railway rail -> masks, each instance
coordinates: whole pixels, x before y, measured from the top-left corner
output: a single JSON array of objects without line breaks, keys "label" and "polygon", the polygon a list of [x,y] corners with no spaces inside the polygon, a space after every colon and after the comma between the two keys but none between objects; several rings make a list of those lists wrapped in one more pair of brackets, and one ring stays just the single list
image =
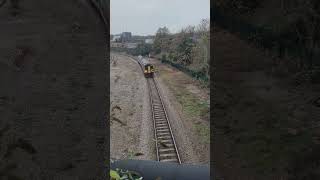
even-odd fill
[{"label": "railway rail", "polygon": [[166,110],[161,96],[159,90],[157,86],[157,83],[155,78],[147,78],[149,90],[150,101],[152,113],[152,116],[154,124],[154,133],[155,137],[156,145],[157,160],[161,162],[170,162],[177,163],[181,164],[181,161],[176,144],[172,131]]},{"label": "railway rail", "polygon": [[[149,91],[149,95],[152,115],[153,122],[154,128],[154,135],[156,143],[156,150],[157,160],[161,162],[169,162],[181,164],[181,160],[180,157],[175,140],[169,120],[166,109],[157,84],[156,76],[150,78],[146,78]],[[140,66],[143,72],[143,69],[137,58],[132,56],[127,56],[137,62]]]}]

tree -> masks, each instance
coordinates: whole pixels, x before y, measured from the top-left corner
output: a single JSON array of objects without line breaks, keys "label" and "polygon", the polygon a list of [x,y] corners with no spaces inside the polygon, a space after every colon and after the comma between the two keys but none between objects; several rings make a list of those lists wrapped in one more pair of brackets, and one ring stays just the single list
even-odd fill
[{"label": "tree", "polygon": [[152,48],[150,44],[142,43],[140,45],[139,43],[136,49],[137,49],[137,54],[140,55],[144,56],[149,54],[151,52],[151,48]]},{"label": "tree", "polygon": [[195,30],[194,32],[195,27],[193,26],[189,26],[186,28],[182,29],[180,33],[177,36],[177,50],[176,48],[179,57],[178,58],[181,64],[186,65],[190,65],[192,62],[192,55],[191,57],[192,52],[192,48],[193,48],[195,44],[194,40]]},{"label": "tree", "polygon": [[168,51],[169,50],[170,38],[169,40],[170,33],[167,27],[163,27],[158,29],[156,34],[153,46],[153,48],[156,54],[158,54],[164,51]]}]

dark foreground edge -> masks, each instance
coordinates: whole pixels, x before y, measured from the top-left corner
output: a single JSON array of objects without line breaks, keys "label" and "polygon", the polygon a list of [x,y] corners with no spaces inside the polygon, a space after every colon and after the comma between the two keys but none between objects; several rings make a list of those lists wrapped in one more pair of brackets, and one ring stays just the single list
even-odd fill
[{"label": "dark foreground edge", "polygon": [[[117,168],[127,170],[134,171],[140,174],[145,179],[155,179],[160,178],[163,180],[171,180],[175,179],[192,180],[200,179],[203,180],[210,180],[210,168],[208,165],[191,165],[187,164],[167,163],[162,162],[147,160],[119,160],[111,163],[111,169],[115,169]],[[211,173],[213,176],[213,171]]]}]

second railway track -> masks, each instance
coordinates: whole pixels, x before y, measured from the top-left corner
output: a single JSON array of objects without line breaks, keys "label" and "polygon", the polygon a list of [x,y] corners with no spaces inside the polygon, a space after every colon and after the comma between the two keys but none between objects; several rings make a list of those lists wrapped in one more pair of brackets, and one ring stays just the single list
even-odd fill
[{"label": "second railway track", "polygon": [[181,161],[176,144],[172,131],[166,110],[155,79],[153,78],[147,78],[149,90],[150,101],[152,113],[152,117],[154,122],[154,130],[156,145],[157,160],[163,162],[170,162],[177,163],[181,164]]}]

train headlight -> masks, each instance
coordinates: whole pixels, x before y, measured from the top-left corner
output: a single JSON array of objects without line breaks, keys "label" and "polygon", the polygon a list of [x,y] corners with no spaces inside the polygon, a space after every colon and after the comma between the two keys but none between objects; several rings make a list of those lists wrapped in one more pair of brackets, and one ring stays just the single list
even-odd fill
[{"label": "train headlight", "polygon": [[147,70],[144,70],[145,73],[147,73]]}]

